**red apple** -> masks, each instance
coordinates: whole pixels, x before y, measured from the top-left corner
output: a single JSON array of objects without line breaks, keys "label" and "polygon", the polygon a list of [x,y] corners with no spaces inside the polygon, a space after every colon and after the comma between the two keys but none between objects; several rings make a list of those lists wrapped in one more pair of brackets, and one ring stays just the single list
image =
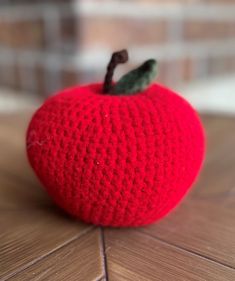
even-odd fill
[{"label": "red apple", "polygon": [[155,70],[155,65],[153,59],[125,76],[117,83],[112,83],[112,74],[116,64],[127,60],[127,53],[123,51],[114,54],[110,63],[104,84],[100,83],[74,87],[66,90],[50,98],[36,111],[29,125],[27,133],[27,154],[32,167],[50,195],[58,205],[71,215],[89,223],[107,226],[138,226],[151,223],[166,215],[170,210],[176,206],[190,188],[198,175],[204,156],[205,145],[203,129],[197,114],[188,102],[171,90],[157,84],[147,85],[150,81]]}]

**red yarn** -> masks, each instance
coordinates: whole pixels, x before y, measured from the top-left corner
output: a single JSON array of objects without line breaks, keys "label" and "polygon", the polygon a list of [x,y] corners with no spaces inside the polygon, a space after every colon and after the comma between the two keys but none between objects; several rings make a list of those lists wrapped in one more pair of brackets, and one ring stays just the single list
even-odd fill
[{"label": "red yarn", "polygon": [[70,214],[86,222],[106,226],[137,226],[151,223],[167,214],[182,198],[191,186],[199,172],[204,156],[204,133],[199,119],[196,113],[185,100],[165,87],[155,84],[151,86],[142,93],[130,96],[115,96],[101,94],[102,84],[95,84],[86,86],[69,89],[48,99],[33,116],[27,132],[27,150],[30,163],[48,192],[58,205]]}]

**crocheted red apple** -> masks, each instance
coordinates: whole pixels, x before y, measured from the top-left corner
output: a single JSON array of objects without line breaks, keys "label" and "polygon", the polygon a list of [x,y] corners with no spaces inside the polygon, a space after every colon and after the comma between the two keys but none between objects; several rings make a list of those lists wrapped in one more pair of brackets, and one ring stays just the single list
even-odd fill
[{"label": "crocheted red apple", "polygon": [[65,90],[47,100],[35,113],[30,123],[27,133],[27,149],[28,157],[32,167],[49,194],[60,207],[70,214],[86,222],[106,226],[138,226],[151,223],[166,215],[170,210],[176,206],[191,186],[199,172],[204,156],[204,139],[203,128],[196,112],[184,99],[172,91],[158,84],[149,85],[156,73],[156,61],[149,60],[139,67],[122,77],[118,83],[112,83],[113,72],[116,65],[128,61],[127,52],[124,50],[113,54],[104,83],[79,86]]}]

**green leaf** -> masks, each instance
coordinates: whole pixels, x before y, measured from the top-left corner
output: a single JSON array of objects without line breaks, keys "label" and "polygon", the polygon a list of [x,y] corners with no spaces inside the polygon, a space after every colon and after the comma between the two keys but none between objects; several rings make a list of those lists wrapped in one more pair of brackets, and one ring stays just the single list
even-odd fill
[{"label": "green leaf", "polygon": [[112,93],[118,95],[127,95],[136,93],[140,92],[144,90],[155,80],[157,72],[157,64],[156,60],[152,59],[149,59],[140,66],[121,77],[119,81],[115,84],[113,88]]}]

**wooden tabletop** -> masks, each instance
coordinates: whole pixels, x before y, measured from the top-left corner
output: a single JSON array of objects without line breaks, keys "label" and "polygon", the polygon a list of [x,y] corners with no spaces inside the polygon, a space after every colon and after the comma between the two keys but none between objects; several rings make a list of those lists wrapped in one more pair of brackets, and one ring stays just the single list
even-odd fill
[{"label": "wooden tabletop", "polygon": [[25,130],[31,114],[16,114],[8,116],[0,116],[0,280],[21,280],[28,281],[49,280],[84,281],[99,280],[122,281],[126,280],[137,281],[157,280],[166,281],[190,280],[218,281],[235,280],[235,140],[235,119],[227,117],[204,116],[203,121],[207,130],[208,142],[208,150],[206,162],[202,173],[197,183],[189,195],[177,209],[163,220],[147,227],[131,229],[117,229],[94,227],[69,218],[52,203],[31,170],[26,160],[24,145]]}]

